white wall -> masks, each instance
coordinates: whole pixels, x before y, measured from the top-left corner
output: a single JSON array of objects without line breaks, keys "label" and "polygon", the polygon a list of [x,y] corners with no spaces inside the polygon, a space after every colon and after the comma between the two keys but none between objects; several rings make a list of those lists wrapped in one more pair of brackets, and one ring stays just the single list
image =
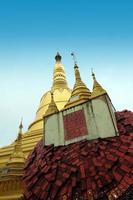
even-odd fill
[{"label": "white wall", "polygon": [[62,119],[62,113],[60,112],[61,113],[54,114],[46,118],[44,122],[45,125],[43,126],[45,127],[44,130],[44,139],[45,145],[54,144],[56,146],[60,145],[64,145],[64,128],[61,126],[63,126]]},{"label": "white wall", "polygon": [[117,130],[115,128],[114,123],[112,119],[113,116],[114,118],[114,114],[112,111],[112,113],[110,112],[108,104],[106,100],[106,96],[104,95],[102,96],[101,96],[92,100],[93,109],[94,113],[97,126],[98,134],[99,137],[103,138],[108,137],[112,137],[116,135]]},{"label": "white wall", "polygon": [[[44,122],[45,126],[44,131],[44,136],[45,134],[44,140],[46,145],[53,144],[56,146],[68,144],[79,141],[84,139],[93,140],[91,139],[101,138],[112,137],[116,135],[118,131],[117,130],[117,129],[114,112],[111,104],[105,95],[99,97],[80,105],[71,108],[52,115],[46,118]],[[84,110],[84,111],[88,134],[86,135],[81,136],[65,141],[64,136],[64,127],[63,116],[74,112],[80,110]]]}]

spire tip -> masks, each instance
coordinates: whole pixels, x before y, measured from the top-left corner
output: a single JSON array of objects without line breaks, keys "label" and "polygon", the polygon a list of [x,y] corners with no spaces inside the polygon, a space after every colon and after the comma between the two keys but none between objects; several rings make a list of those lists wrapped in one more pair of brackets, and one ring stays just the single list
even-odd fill
[{"label": "spire tip", "polygon": [[75,68],[79,67],[77,66],[77,62],[76,57],[74,52],[72,52],[71,55],[73,58],[74,64],[74,68]]},{"label": "spire tip", "polygon": [[58,51],[55,57],[56,62],[60,62],[62,57],[61,56],[59,53]]},{"label": "spire tip", "polygon": [[23,125],[22,121],[23,123],[23,119],[22,117],[20,122],[19,129],[19,133],[22,133]]}]

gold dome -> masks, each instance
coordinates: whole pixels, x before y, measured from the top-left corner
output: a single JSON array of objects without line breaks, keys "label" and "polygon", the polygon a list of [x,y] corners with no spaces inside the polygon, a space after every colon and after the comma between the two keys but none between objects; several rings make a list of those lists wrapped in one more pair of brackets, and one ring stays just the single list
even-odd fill
[{"label": "gold dome", "polygon": [[66,79],[66,77],[65,73],[64,68],[61,62],[61,57],[58,52],[55,58],[56,62],[54,67],[53,78],[53,84],[50,91],[46,92],[42,97],[40,101],[40,103],[39,107],[37,111],[35,120],[29,127],[29,131],[34,131],[39,129],[43,129],[43,117],[45,114],[48,108],[50,103],[51,103],[51,91],[53,94],[54,98],[54,102],[55,102],[57,107],[59,111],[64,108],[64,107],[68,101],[71,95],[71,91],[68,87]]}]

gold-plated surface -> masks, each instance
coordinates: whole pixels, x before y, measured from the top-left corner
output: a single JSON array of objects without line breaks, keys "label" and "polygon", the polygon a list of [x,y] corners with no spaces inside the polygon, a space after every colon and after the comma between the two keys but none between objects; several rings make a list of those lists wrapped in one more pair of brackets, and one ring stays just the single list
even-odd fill
[{"label": "gold-plated surface", "polygon": [[72,92],[71,96],[68,102],[64,108],[65,109],[70,107],[84,102],[90,99],[91,93],[89,89],[87,87],[83,82],[80,75],[79,69],[76,63],[74,68],[75,74],[75,84],[73,89]]},{"label": "gold-plated surface", "polygon": [[56,62],[55,64],[53,76],[53,81],[52,90],[63,88],[61,89],[66,89],[64,88],[68,89],[66,78],[66,77],[65,73],[64,68],[61,62],[61,57],[59,53],[57,53],[57,55],[55,57]]},{"label": "gold-plated surface", "polygon": [[11,155],[7,164],[9,166],[13,166],[17,164],[20,164],[18,165],[26,163],[25,162],[25,157],[22,150],[22,133],[19,133],[17,138],[15,142],[13,153]]},{"label": "gold-plated surface", "polygon": [[[29,126],[29,130],[24,134],[22,134],[22,150],[24,154],[24,157],[28,157],[27,156],[32,150],[38,141],[42,138],[43,130],[43,117],[47,110],[49,105],[51,102],[51,91],[53,92],[54,102],[55,102],[58,109],[59,110],[61,110],[67,102],[70,97],[71,93],[71,91],[68,87],[67,85],[65,73],[63,65],[61,63],[61,57],[58,53],[55,58],[57,60],[56,61],[53,74],[53,82],[52,89],[44,94],[40,102],[39,109],[37,110],[36,117],[35,121]],[[5,166],[5,165],[9,160],[10,155],[13,154],[14,148],[14,147],[16,144],[16,142],[13,142],[11,145],[0,148],[0,166]],[[21,123],[20,128],[22,128],[22,124]]]},{"label": "gold-plated surface", "polygon": [[44,116],[45,116],[45,117],[55,113],[59,112],[59,111],[54,101],[53,93],[51,91],[51,101],[46,112]]},{"label": "gold-plated surface", "polygon": [[[42,118],[45,114],[51,101],[51,95],[51,91],[48,91],[42,98],[40,102],[39,109],[37,110],[36,117],[35,121],[29,126],[29,131],[33,131],[39,129],[37,128],[41,128],[41,129],[44,127],[38,127],[38,123],[39,121],[37,120],[42,120]],[[52,91],[53,92],[54,100],[56,104],[59,111],[63,108],[64,108],[65,104],[67,103],[69,99],[71,94],[71,90],[70,89],[66,89],[60,88],[61,89],[56,89]],[[42,124],[43,126],[43,123]]]},{"label": "gold-plated surface", "polygon": [[[52,89],[44,94],[42,98],[41,99],[39,107],[36,114],[36,118],[34,122],[31,123],[27,132],[23,134],[22,135],[22,150],[24,154],[25,157],[27,157],[37,143],[42,137],[43,133],[43,117],[47,110],[49,105],[51,102],[51,91],[53,92],[54,102],[55,102],[58,109],[59,110],[61,110],[67,102],[70,97],[71,93],[71,91],[68,87],[66,82],[66,78],[63,66],[61,63],[61,59],[57,59],[61,57],[59,56],[61,55],[57,54],[56,59],[53,76],[53,82]],[[11,145],[0,148],[0,166],[5,166],[5,165],[9,160],[10,155],[13,153],[16,142],[13,142]]]},{"label": "gold-plated surface", "polygon": [[0,166],[0,200],[5,199],[7,200],[10,199],[18,200],[19,198],[23,197],[23,189],[21,184],[21,180],[23,173],[23,169],[25,162],[25,158],[22,149],[22,122],[19,127],[20,128],[17,139],[16,139],[13,151],[11,155],[10,154],[9,159],[5,166]]},{"label": "gold-plated surface", "polygon": [[[43,129],[31,132],[27,132],[23,134],[22,135],[22,147],[21,147],[24,154],[24,157],[27,157],[28,155],[33,149],[37,143],[42,137],[42,130]],[[15,142],[13,142],[13,143],[9,145],[2,148],[0,148],[0,167],[4,167],[9,161],[9,156],[10,158],[11,154],[13,154],[15,144],[17,143]]]},{"label": "gold-plated surface", "polygon": [[[67,102],[70,97],[72,91],[68,88],[64,69],[63,65],[61,63],[61,57],[58,53],[55,58],[56,60],[53,76],[53,84],[51,89],[42,96],[40,103],[39,108],[37,111],[35,121],[30,125],[28,130],[26,133],[22,134],[22,130],[23,126],[22,123],[20,124],[18,138],[11,144],[0,149],[0,200],[4,199],[8,200],[17,200],[22,198],[22,192],[21,179],[23,172],[22,168],[25,161],[25,159],[33,149],[38,142],[42,138],[43,134],[43,117],[49,107],[48,111],[53,112],[57,111],[62,109]],[[52,99],[51,96],[51,91],[53,94]]]},{"label": "gold-plated surface", "polygon": [[78,66],[76,64],[74,68],[75,72],[75,83],[72,93],[71,97],[79,95],[80,99],[87,98],[88,100],[91,94],[90,90],[88,89],[86,85],[85,85],[81,79],[81,78]]},{"label": "gold-plated surface", "polygon": [[79,70],[77,65],[75,65],[75,79],[76,79],[74,87],[72,93],[67,84],[64,68],[61,62],[61,57],[58,52],[55,58],[56,62],[54,67],[53,78],[53,83],[51,89],[42,96],[39,107],[37,111],[35,120],[31,123],[27,132],[22,135],[22,129],[23,127],[22,122],[19,127],[20,128],[18,136],[16,140],[10,145],[0,148],[0,200],[4,199],[9,200],[13,200],[22,199],[22,191],[23,191],[21,183],[21,178],[23,174],[23,167],[25,160],[29,154],[33,149],[38,142],[43,136],[43,119],[44,115],[48,115],[59,111],[82,103],[105,93],[106,92],[100,85],[96,80],[94,73],[93,76],[94,83],[93,90],[92,94],[86,86],[81,79]]},{"label": "gold-plated surface", "polygon": [[16,195],[18,194],[12,195],[9,196],[8,194],[5,194],[7,195],[2,197],[1,195],[0,200],[24,200],[24,199],[23,195],[18,195],[20,194]]},{"label": "gold-plated surface", "polygon": [[50,91],[46,92],[41,99],[39,107],[37,111],[35,120],[29,127],[29,131],[33,131],[38,129],[43,129],[43,117],[45,114],[47,110],[49,105],[51,102],[51,91],[53,94],[54,98],[54,102],[55,102],[57,107],[59,111],[64,108],[64,107],[68,101],[71,95],[71,91],[68,87],[66,79],[65,70],[64,72],[64,67],[61,62],[61,57],[58,52],[57,55],[55,57],[56,62],[55,63],[53,74],[53,83]]},{"label": "gold-plated surface", "polygon": [[97,81],[94,73],[92,73],[93,81],[93,90],[91,94],[91,98],[94,98],[107,93],[106,90],[105,91],[102,87]]},{"label": "gold-plated surface", "polygon": [[4,180],[0,182],[0,200],[22,200],[23,198],[23,192],[22,185],[21,181],[22,175],[20,177],[18,176],[15,177],[15,176],[11,174],[11,176],[8,175],[7,180]]}]

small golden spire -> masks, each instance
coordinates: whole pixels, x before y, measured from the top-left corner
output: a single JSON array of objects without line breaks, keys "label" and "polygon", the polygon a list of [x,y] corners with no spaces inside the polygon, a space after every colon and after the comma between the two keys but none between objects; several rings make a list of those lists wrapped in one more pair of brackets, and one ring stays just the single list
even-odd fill
[{"label": "small golden spire", "polygon": [[25,163],[25,159],[22,149],[22,130],[23,126],[22,123],[22,119],[19,126],[19,130],[17,138],[15,141],[14,149],[12,154],[11,155],[9,159],[9,162],[7,163],[8,167],[10,165],[14,166],[16,163],[19,164],[23,164]]},{"label": "small golden spire", "polygon": [[23,118],[21,118],[21,121],[19,127],[19,133],[21,133],[22,135],[23,123],[22,125]]},{"label": "small golden spire", "polygon": [[[75,84],[73,89],[72,92],[71,96],[69,100],[64,109],[71,107],[84,102],[88,101],[90,99],[91,93],[90,91],[83,82],[81,78],[79,68],[75,59],[75,56],[74,58],[74,63],[75,79]],[[73,56],[74,56],[74,53],[70,54]]]},{"label": "small golden spire", "polygon": [[56,62],[55,64],[53,76],[53,83],[52,90],[59,89],[63,89],[67,88],[68,89],[66,78],[66,77],[65,73],[64,68],[61,62],[61,58],[62,58],[60,54],[57,52],[57,55],[55,57]]},{"label": "small golden spire", "polygon": [[81,98],[86,98],[84,99],[88,98],[87,99],[90,97],[91,93],[90,91],[86,86],[81,79],[80,72],[79,73],[79,68],[76,63],[74,67],[75,73],[75,83],[72,93],[71,97],[73,96],[77,96],[77,95]]},{"label": "small golden spire", "polygon": [[45,117],[52,114],[59,112],[59,111],[55,103],[54,98],[53,92],[51,92],[51,101],[46,112],[44,116]]},{"label": "small golden spire", "polygon": [[81,83],[82,82],[79,70],[79,68],[76,63],[74,67],[75,73],[75,77],[76,83]]},{"label": "small golden spire", "polygon": [[71,53],[71,54],[73,57],[74,63],[75,79],[75,83],[72,93],[71,97],[75,96],[79,96],[81,100],[82,98],[85,99],[83,98],[88,99],[89,99],[89,98],[91,94],[90,90],[88,89],[81,79],[81,78],[78,65],[77,64],[77,63],[74,53]]},{"label": "small golden spire", "polygon": [[94,72],[92,70],[93,84],[93,90],[91,96],[91,98],[93,98],[101,95],[107,93],[106,90],[103,89],[101,85],[97,82]]}]

